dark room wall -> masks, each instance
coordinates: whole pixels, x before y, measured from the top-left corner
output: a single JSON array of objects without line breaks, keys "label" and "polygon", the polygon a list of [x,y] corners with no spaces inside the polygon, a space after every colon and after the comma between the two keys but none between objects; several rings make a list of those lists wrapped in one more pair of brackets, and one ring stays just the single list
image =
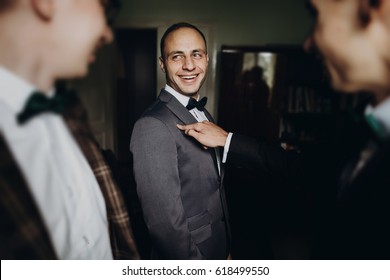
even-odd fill
[{"label": "dark room wall", "polygon": [[232,45],[261,45],[270,43],[275,44],[300,44],[304,39],[309,29],[310,23],[310,19],[308,14],[305,9],[303,0],[243,0],[239,1],[235,0],[199,0],[195,2],[186,2],[175,0],[168,1],[152,0],[134,1],[124,0],[122,10],[119,15],[118,22],[133,25],[154,24],[156,25],[179,21],[199,22],[208,23],[215,27],[217,45],[225,44]]}]

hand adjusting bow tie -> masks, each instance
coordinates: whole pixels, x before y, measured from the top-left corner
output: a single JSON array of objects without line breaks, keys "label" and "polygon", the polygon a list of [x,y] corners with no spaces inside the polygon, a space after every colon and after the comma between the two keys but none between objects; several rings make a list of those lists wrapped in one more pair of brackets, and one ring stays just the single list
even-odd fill
[{"label": "hand adjusting bow tie", "polygon": [[197,102],[194,98],[190,98],[187,106],[185,107],[189,110],[194,109],[192,108],[196,108],[200,111],[203,111],[205,106],[207,102],[207,97],[203,97],[203,98],[198,101]]},{"label": "hand adjusting bow tie", "polygon": [[65,107],[73,103],[76,99],[76,95],[74,91],[64,92],[58,92],[51,98],[47,97],[44,93],[36,91],[29,98],[26,103],[24,108],[17,116],[17,120],[19,124],[23,124],[33,117],[41,113],[46,112],[53,112],[58,114],[62,112]]}]

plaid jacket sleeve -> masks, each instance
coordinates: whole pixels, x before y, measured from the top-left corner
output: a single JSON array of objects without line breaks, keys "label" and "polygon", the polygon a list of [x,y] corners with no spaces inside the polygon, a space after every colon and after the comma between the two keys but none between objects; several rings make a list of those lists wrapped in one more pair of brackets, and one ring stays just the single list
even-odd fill
[{"label": "plaid jacket sleeve", "polygon": [[85,110],[79,101],[65,110],[64,115],[67,124],[89,163],[100,186],[103,195],[105,199],[110,230],[111,245],[114,257],[114,259],[139,259],[138,251],[134,240],[129,217],[122,194],[117,184],[113,178],[112,172],[105,160],[97,142],[95,140],[88,124]]}]

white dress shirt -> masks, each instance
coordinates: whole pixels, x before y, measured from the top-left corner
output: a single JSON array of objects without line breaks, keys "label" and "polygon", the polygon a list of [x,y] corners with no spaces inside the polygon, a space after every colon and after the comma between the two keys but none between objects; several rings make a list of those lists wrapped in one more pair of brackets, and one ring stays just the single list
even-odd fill
[{"label": "white dress shirt", "polygon": [[229,131],[228,136],[225,143],[223,153],[222,163],[226,163],[229,149],[230,147],[231,140],[233,135],[234,134],[230,132]]},{"label": "white dress shirt", "polygon": [[33,86],[6,70],[0,67],[0,131],[9,147],[26,181],[47,228],[57,256],[61,259],[112,259],[105,202],[98,184],[89,165],[61,116],[53,113],[44,113],[34,117],[22,125],[17,124],[16,116],[23,108],[27,99],[34,90]]}]

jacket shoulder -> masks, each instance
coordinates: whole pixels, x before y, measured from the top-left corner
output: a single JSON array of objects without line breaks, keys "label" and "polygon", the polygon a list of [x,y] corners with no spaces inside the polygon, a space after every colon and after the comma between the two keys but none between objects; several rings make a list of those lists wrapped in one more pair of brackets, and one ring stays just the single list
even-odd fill
[{"label": "jacket shoulder", "polygon": [[138,121],[145,118],[154,118],[159,120],[162,122],[166,122],[170,120],[176,120],[176,118],[169,108],[165,105],[167,104],[161,101],[162,100],[158,100],[148,108],[141,116]]}]

